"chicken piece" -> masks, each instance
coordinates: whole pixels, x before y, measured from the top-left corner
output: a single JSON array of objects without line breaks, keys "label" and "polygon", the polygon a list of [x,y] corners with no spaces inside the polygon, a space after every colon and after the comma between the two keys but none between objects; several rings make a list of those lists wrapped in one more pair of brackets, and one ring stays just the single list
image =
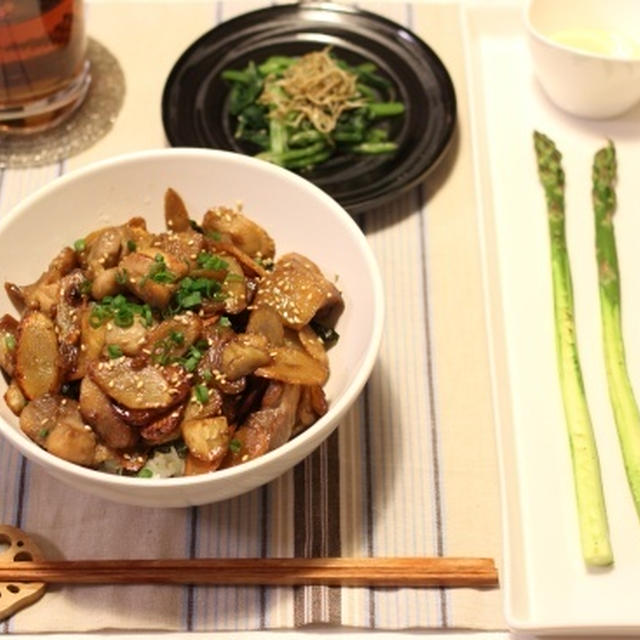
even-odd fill
[{"label": "chicken piece", "polygon": [[221,415],[223,404],[223,397],[219,390],[215,388],[208,388],[206,401],[192,401],[188,402],[186,408],[183,419],[186,420],[196,420],[214,417]]},{"label": "chicken piece", "polygon": [[230,382],[253,373],[258,368],[269,364],[273,361],[270,352],[269,343],[266,337],[260,334],[245,333],[236,335],[224,345],[221,355],[220,371]]},{"label": "chicken piece", "polygon": [[24,286],[20,286],[10,283],[5,283],[5,289],[16,308],[38,309],[51,316],[58,298],[58,291],[60,280],[77,266],[77,254],[71,247],[65,247],[54,259],[49,265],[47,269],[38,279],[35,283]]},{"label": "chicken piece", "polygon": [[262,400],[261,409],[250,414],[245,423],[237,429],[230,444],[230,449],[225,462],[225,466],[234,466],[260,456],[280,446],[289,440],[296,422],[297,410],[301,392],[301,386],[274,382],[269,385]]},{"label": "chicken piece", "polygon": [[84,240],[84,248],[80,253],[80,258],[82,266],[88,271],[91,279],[104,270],[117,266],[121,256],[123,246],[124,236],[122,228],[113,226],[100,229],[89,234]]},{"label": "chicken piece", "polygon": [[77,401],[55,394],[45,394],[32,401],[25,407],[20,416],[20,427],[24,433],[38,444],[54,455],[74,463],[86,466],[94,466],[96,462],[97,439],[91,428],[84,424]]},{"label": "chicken piece", "polygon": [[223,327],[218,324],[206,326],[205,337],[209,346],[198,363],[197,368],[197,372],[199,379],[204,380],[211,378],[211,383],[224,394],[238,394],[243,392],[246,386],[246,379],[242,377],[235,380],[229,380],[226,376],[222,374],[222,354],[226,345],[234,338],[235,334],[232,329]]},{"label": "chicken piece", "polygon": [[114,449],[128,449],[134,446],[138,440],[138,432],[118,416],[110,400],[92,380],[88,375],[82,381],[80,386],[79,407],[81,414],[88,424],[92,426],[95,432],[108,447]]},{"label": "chicken piece", "polygon": [[3,397],[7,405],[14,415],[19,416],[26,405],[27,401],[19,386],[15,380],[11,380]]},{"label": "chicken piece", "polygon": [[190,454],[199,459],[208,462],[214,469],[221,464],[227,453],[233,430],[229,426],[224,415],[211,418],[186,420],[182,422],[181,429],[182,437],[189,450]]},{"label": "chicken piece", "polygon": [[[141,353],[147,338],[147,328],[140,316],[136,316],[132,324],[127,327],[121,327],[111,322],[105,323],[105,331],[104,342],[107,352],[110,347],[119,349],[123,355],[130,356],[135,356]],[[108,352],[104,355],[109,356]]]},{"label": "chicken piece", "polygon": [[124,275],[122,271],[119,267],[113,267],[96,272],[91,283],[91,295],[94,300],[101,300],[107,296],[114,296],[123,291]]},{"label": "chicken piece", "polygon": [[121,227],[124,237],[125,244],[123,248],[123,256],[133,252],[139,248],[142,249],[150,247],[155,237],[154,235],[148,232],[145,219],[141,217],[134,217]]},{"label": "chicken piece", "polygon": [[126,275],[126,287],[135,295],[153,307],[162,309],[168,306],[170,299],[176,288],[176,282],[187,274],[188,270],[187,265],[176,257],[155,247],[151,247],[147,249],[140,249],[124,257],[121,261],[119,267]]},{"label": "chicken piece", "polygon": [[192,230],[187,231],[165,233],[157,235],[154,244],[154,248],[159,248],[162,252],[170,254],[183,263],[188,266],[189,271],[194,271],[198,269],[198,256],[205,248],[205,239],[203,235]]},{"label": "chicken piece", "polygon": [[256,223],[245,216],[237,210],[222,206],[213,208],[206,212],[202,222],[202,227],[205,232],[222,234],[229,237],[232,243],[242,251],[254,259],[272,259],[275,254],[275,243],[266,231]]},{"label": "chicken piece", "polygon": [[59,390],[62,380],[62,363],[58,348],[58,342],[53,321],[41,311],[31,310],[24,315],[19,324],[15,368],[15,378],[25,396],[30,400],[47,393],[55,393]]},{"label": "chicken piece", "polygon": [[341,304],[341,296],[336,287],[325,278],[317,266],[307,258],[295,253],[289,253],[279,259],[272,270],[262,279],[254,300],[254,307],[267,306],[275,310],[280,316],[285,326],[298,330],[308,324],[319,311],[327,307]]}]

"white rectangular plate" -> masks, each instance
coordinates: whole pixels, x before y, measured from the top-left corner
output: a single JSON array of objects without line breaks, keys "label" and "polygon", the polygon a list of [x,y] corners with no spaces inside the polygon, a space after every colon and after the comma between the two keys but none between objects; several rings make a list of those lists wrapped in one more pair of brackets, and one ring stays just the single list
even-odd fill
[{"label": "white rectangular plate", "polygon": [[[637,598],[640,575],[640,525],[627,484],[608,396],[602,349],[590,177],[593,154],[611,138],[617,146],[619,166],[618,209],[615,219],[622,283],[622,308],[628,363],[635,390],[640,394],[640,108],[612,121],[578,120],[559,111],[547,100],[534,80],[519,11],[512,8],[485,5],[465,8],[462,15],[465,28],[477,186],[479,194],[478,231],[484,258],[485,289],[503,502],[504,560],[502,575],[506,620],[513,630],[540,633],[640,633],[640,609]],[[544,198],[537,176],[532,138],[534,128],[552,136],[562,153],[567,185],[567,232],[575,295],[577,331],[583,373],[600,456],[615,559],[614,567],[597,571],[586,570],[581,557],[569,451],[555,358],[549,246]]]}]

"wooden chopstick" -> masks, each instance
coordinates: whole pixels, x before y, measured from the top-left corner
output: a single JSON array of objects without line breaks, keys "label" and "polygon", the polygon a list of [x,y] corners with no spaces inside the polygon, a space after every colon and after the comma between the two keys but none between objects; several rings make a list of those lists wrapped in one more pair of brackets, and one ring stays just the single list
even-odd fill
[{"label": "wooden chopstick", "polygon": [[450,587],[494,587],[498,585],[498,575],[493,560],[488,558],[438,557],[365,558],[277,558],[122,560],[24,561],[0,564],[0,582],[33,582],[79,584],[150,584],[271,585],[324,585],[398,587],[402,586],[421,587],[445,586]]}]

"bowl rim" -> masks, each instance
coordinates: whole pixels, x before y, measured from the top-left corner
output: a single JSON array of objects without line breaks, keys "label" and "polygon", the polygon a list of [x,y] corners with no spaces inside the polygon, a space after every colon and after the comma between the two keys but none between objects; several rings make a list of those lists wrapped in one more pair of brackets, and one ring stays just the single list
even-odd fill
[{"label": "bowl rim", "polygon": [[522,7],[522,19],[528,33],[534,39],[550,48],[565,52],[577,56],[586,60],[610,62],[613,61],[630,64],[640,64],[640,57],[633,57],[611,54],[601,54],[574,47],[557,41],[546,35],[534,25],[531,15],[532,7],[539,0],[527,0]]},{"label": "bowl rim", "polygon": [[163,147],[119,154],[75,169],[54,179],[19,202],[0,221],[0,237],[11,222],[35,204],[70,183],[81,180],[87,176],[107,170],[116,165],[138,163],[165,157],[211,160],[216,159],[254,168],[307,189],[315,198],[320,200],[341,220],[350,236],[359,247],[372,282],[373,318],[371,338],[360,367],[348,383],[341,397],[329,405],[329,411],[307,429],[277,448],[259,457],[236,466],[205,474],[167,478],[140,478],[136,476],[122,476],[82,466],[57,457],[42,448],[0,416],[0,434],[30,460],[45,467],[51,467],[68,477],[88,481],[95,485],[107,485],[119,489],[135,487],[138,492],[152,493],[160,488],[183,489],[240,477],[252,472],[258,474],[261,468],[269,467],[295,449],[304,449],[306,443],[312,442],[324,432],[333,429],[355,400],[366,383],[377,359],[381,343],[384,323],[384,294],[381,273],[372,250],[363,233],[354,220],[341,205],[317,186],[294,173],[265,161],[229,151],[189,147]]}]

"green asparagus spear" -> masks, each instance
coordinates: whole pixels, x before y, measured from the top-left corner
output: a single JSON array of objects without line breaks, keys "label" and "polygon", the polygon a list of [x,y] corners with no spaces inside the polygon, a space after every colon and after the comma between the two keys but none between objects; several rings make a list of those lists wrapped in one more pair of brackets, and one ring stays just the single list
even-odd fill
[{"label": "green asparagus spear", "polygon": [[615,147],[610,141],[607,146],[596,153],[593,164],[592,177],[593,188],[592,195],[596,235],[596,254],[598,266],[600,307],[605,361],[610,399],[616,424],[627,477],[638,514],[640,515],[640,415],[627,370],[624,344],[621,323],[621,305],[620,280],[613,218],[616,206],[615,183],[617,173]]},{"label": "green asparagus spear", "polygon": [[557,363],[571,454],[582,551],[585,564],[594,566],[611,564],[613,560],[597,450],[585,392],[576,339],[572,279],[565,230],[564,172],[561,165],[561,156],[551,139],[535,131],[534,142],[540,181],[544,189],[547,207],[551,255],[552,276]]}]

